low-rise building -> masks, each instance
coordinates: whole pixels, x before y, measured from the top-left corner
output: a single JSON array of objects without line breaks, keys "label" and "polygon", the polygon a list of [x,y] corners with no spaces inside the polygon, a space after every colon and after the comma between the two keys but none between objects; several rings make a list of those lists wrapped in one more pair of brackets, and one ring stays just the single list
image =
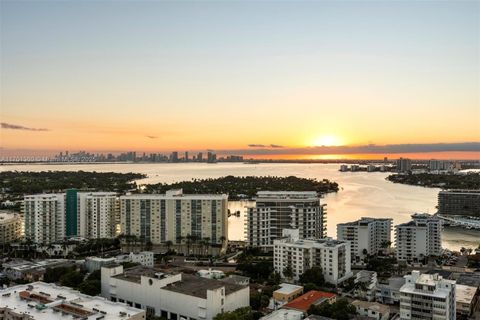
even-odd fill
[{"label": "low-rise building", "polygon": [[287,309],[280,309],[260,318],[260,320],[302,320],[304,316],[304,313],[300,311]]},{"label": "low-rise building", "polygon": [[300,286],[292,284],[286,283],[282,283],[281,285],[280,283],[280,288],[274,291],[272,296],[275,302],[281,305],[289,302],[303,293],[303,286]]},{"label": "low-rise building", "polygon": [[356,284],[355,295],[358,298],[363,299],[369,301],[374,301],[376,296],[377,278],[377,273],[373,271],[361,270],[355,276],[354,283]]},{"label": "low-rise building", "polygon": [[131,252],[129,255],[130,262],[134,263],[138,263],[141,265],[149,267],[154,267],[154,261],[155,263],[154,257],[154,253],[150,251],[144,251],[137,253]]},{"label": "low-rise building", "polygon": [[376,301],[385,304],[396,304],[400,302],[400,289],[405,283],[405,278],[401,277],[392,277],[388,279],[388,284],[378,283],[376,289]]},{"label": "low-rise building", "polygon": [[99,270],[104,266],[110,264],[115,263],[116,259],[116,258],[113,257],[109,258],[95,257],[87,257],[85,260],[85,268],[89,271],[87,272],[92,272],[98,270]]},{"label": "low-rise building", "polygon": [[316,291],[317,290],[312,290],[298,297],[290,302],[286,304],[281,308],[286,309],[291,309],[295,310],[300,311],[306,314],[309,308],[313,305],[318,306],[324,303],[332,303],[336,302],[336,294],[328,292]]},{"label": "low-rise building", "polygon": [[197,275],[204,278],[213,279],[221,279],[225,277],[225,273],[223,271],[219,270],[212,270],[211,268],[207,270],[199,270],[197,271]]},{"label": "low-rise building", "polygon": [[368,319],[379,320],[388,320],[390,316],[390,309],[388,306],[375,302],[368,302],[366,301],[356,300],[351,303],[356,309],[359,316],[363,317],[367,317]]},{"label": "low-rise building", "polygon": [[145,310],[134,308],[121,303],[112,302],[97,296],[94,297],[82,294],[77,291],[67,287],[60,287],[53,284],[38,282],[25,285],[20,285],[0,290],[0,319],[13,320],[48,320],[77,319],[94,320],[98,319],[107,320],[142,320],[146,318]]},{"label": "low-rise building", "polygon": [[472,315],[477,308],[479,296],[479,291],[478,287],[466,286],[467,285],[456,284],[456,310],[457,314],[468,317]]},{"label": "low-rise building", "polygon": [[217,280],[202,278],[198,276],[174,272],[167,272],[151,268],[140,266],[124,270],[122,265],[112,265],[101,268],[101,287],[102,296],[112,301],[126,303],[132,306],[146,310],[147,315],[153,315],[167,319],[212,320],[217,314],[249,306],[249,287]]},{"label": "low-rise building", "polygon": [[[284,238],[278,239],[274,241],[274,269],[284,278],[290,277],[295,280],[299,280],[300,276],[307,270],[313,267],[321,268],[326,282],[336,285],[351,277],[353,274],[351,270],[350,251],[350,242],[335,240],[329,238],[314,240],[307,240],[299,239],[299,234],[297,229],[283,229]],[[286,274],[287,269],[291,274]]]},{"label": "low-rise building", "polygon": [[72,261],[64,259],[52,259],[40,260],[28,261],[20,259],[16,259],[9,262],[3,263],[3,272],[9,279],[14,280],[40,281],[42,280],[47,268],[52,268],[66,266],[73,266],[74,264]]}]

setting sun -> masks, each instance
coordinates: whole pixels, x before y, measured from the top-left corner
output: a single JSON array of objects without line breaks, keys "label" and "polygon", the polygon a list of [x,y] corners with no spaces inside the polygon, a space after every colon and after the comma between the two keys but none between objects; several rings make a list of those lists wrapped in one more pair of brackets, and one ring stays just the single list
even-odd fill
[{"label": "setting sun", "polygon": [[314,146],[337,146],[342,145],[342,141],[341,140],[338,136],[332,135],[323,135],[318,137],[313,141]]}]

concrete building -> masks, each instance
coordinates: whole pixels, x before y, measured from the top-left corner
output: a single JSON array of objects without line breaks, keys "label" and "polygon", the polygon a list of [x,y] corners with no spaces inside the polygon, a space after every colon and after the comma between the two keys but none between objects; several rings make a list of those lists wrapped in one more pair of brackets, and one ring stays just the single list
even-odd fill
[{"label": "concrete building", "polygon": [[281,238],[283,229],[298,229],[300,238],[305,239],[317,239],[324,238],[326,231],[326,206],[320,204],[320,198],[316,192],[304,192],[282,191],[275,192],[269,191],[259,191],[255,200],[255,205],[247,208],[247,228],[246,232],[248,245],[271,250],[275,239]]},{"label": "concrete building", "polygon": [[275,302],[281,305],[287,303],[291,301],[303,293],[303,286],[300,286],[287,283],[282,283],[281,285],[280,283],[280,288],[274,291],[272,296]]},{"label": "concrete building", "polygon": [[437,217],[426,214],[414,214],[411,221],[406,223],[402,224],[396,226],[396,258],[400,261],[415,262],[420,261],[429,256],[440,256],[442,251],[441,244],[442,221]]},{"label": "concrete building", "polygon": [[104,267],[101,271],[101,278],[102,296],[112,301],[123,302],[129,305],[146,310],[147,315],[154,315],[168,319],[211,320],[219,313],[230,311],[249,306],[249,287],[216,280],[209,279],[187,274],[171,272],[165,272],[145,267],[137,267],[125,270],[121,265]]},{"label": "concrete building", "polygon": [[422,274],[418,271],[412,271],[411,275],[405,276],[406,283],[400,290],[400,320],[421,319],[450,320],[456,319],[456,306],[455,281],[451,280],[446,280],[437,274]]},{"label": "concrete building", "polygon": [[447,191],[440,191],[438,195],[438,214],[445,215],[456,215],[465,216],[480,217],[480,190],[449,190]]},{"label": "concrete building", "polygon": [[298,229],[285,229],[283,233],[284,237],[274,241],[274,265],[275,271],[285,278],[285,272],[287,269],[291,270],[293,279],[297,281],[305,271],[313,267],[317,267],[321,268],[326,282],[336,285],[352,276],[350,256],[350,245],[348,241],[344,241],[334,240],[329,238],[316,240],[300,240],[298,234]]},{"label": "concrete building", "polygon": [[100,270],[102,267],[116,262],[116,258],[112,257],[111,258],[93,257],[87,257],[85,260],[85,268],[89,271],[87,272],[92,272],[98,270]]},{"label": "concrete building", "polygon": [[466,317],[470,317],[477,309],[479,302],[479,297],[480,293],[478,287],[466,286],[467,285],[456,284],[456,310],[457,314]]},{"label": "concrete building", "polygon": [[19,285],[0,290],[0,319],[13,320],[46,320],[77,319],[94,320],[98,319],[109,320],[116,320],[120,319],[129,320],[142,320],[146,318],[145,311],[128,306],[124,304],[112,302],[97,296],[94,297],[86,295],[67,287],[60,287],[53,284],[40,282],[23,285]]},{"label": "concrete building", "polygon": [[9,279],[14,280],[38,281],[42,280],[47,268],[52,268],[64,266],[73,266],[74,264],[72,261],[64,259],[52,259],[29,261],[24,260],[20,259],[15,259],[8,262],[4,262],[2,266],[3,268],[3,272]]},{"label": "concrete building", "polygon": [[392,277],[388,279],[388,283],[378,283],[376,289],[376,301],[385,304],[396,304],[400,302],[400,291],[401,287],[405,284],[405,278],[401,277]]},{"label": "concrete building", "polygon": [[367,319],[378,320],[388,320],[390,317],[390,309],[388,306],[375,302],[371,302],[356,300],[351,303],[356,309],[359,316],[362,317],[366,317]]},{"label": "concrete building", "polygon": [[401,158],[397,160],[396,163],[397,172],[403,173],[407,173],[411,171],[412,167],[412,161],[409,159]]},{"label": "concrete building", "polygon": [[224,245],[227,238],[228,226],[227,216],[228,196],[224,194],[220,195],[194,194],[190,195],[184,194],[181,189],[168,191],[164,195],[156,194],[126,195],[120,197],[121,231],[123,235],[133,235],[153,244],[164,244],[169,241],[179,245],[186,242],[191,237],[196,240],[208,240],[211,244]]},{"label": "concrete building", "polygon": [[0,245],[4,245],[9,243],[20,239],[22,235],[22,220],[20,215],[16,213],[12,213],[4,211],[0,211]]},{"label": "concrete building", "polygon": [[370,301],[374,301],[376,297],[377,279],[377,273],[373,271],[364,270],[360,270],[355,276],[354,283],[357,285],[363,284],[359,287],[361,288],[356,288],[354,293],[356,297],[365,300]]},{"label": "concrete building", "polygon": [[93,238],[112,238],[116,236],[116,230],[118,219],[118,204],[116,194],[108,192],[78,192],[74,189],[69,189],[65,193],[55,194],[49,194],[29,195],[24,197],[23,210],[25,218],[25,237],[39,244],[48,244],[74,237]]},{"label": "concrete building", "polygon": [[340,240],[349,241],[351,246],[351,253],[352,261],[357,262],[363,261],[367,255],[375,255],[382,250],[382,252],[386,251],[386,244],[391,242],[392,219],[388,218],[376,218],[362,217],[361,219],[353,222],[343,223],[337,225],[337,239]]},{"label": "concrete building", "polygon": [[260,318],[260,320],[302,320],[304,317],[304,312],[295,310],[285,309],[280,309]]}]

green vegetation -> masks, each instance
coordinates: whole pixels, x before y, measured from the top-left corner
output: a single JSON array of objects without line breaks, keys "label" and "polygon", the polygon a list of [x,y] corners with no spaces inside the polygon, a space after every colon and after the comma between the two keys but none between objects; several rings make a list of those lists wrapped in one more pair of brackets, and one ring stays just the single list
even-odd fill
[{"label": "green vegetation", "polygon": [[268,280],[277,278],[274,273],[273,260],[273,255],[264,255],[259,248],[251,248],[245,250],[242,254],[237,257],[237,270],[242,272],[243,275],[250,277],[253,282],[262,283]]},{"label": "green vegetation", "polygon": [[325,285],[324,277],[321,268],[317,267],[313,267],[305,271],[300,277],[299,282],[306,286],[307,285],[311,290],[317,287],[321,287]]},{"label": "green vegetation", "polygon": [[355,307],[349,303],[347,299],[341,298],[335,302],[331,304],[327,303],[324,303],[318,306],[313,305],[308,309],[308,314],[318,315],[334,319],[341,320],[348,320],[353,318],[357,313]]},{"label": "green vegetation", "polygon": [[33,194],[45,192],[57,192],[72,188],[105,191],[123,192],[128,190],[137,188],[136,183],[131,181],[147,177],[143,174],[133,173],[97,172],[73,171],[47,171],[37,172],[5,171],[0,173],[0,190],[4,189],[6,194],[13,195]]},{"label": "green vegetation", "polygon": [[258,312],[252,311],[250,307],[244,307],[230,312],[226,312],[218,314],[212,319],[217,320],[255,320],[259,319],[262,315],[262,314]]},{"label": "green vegetation", "polygon": [[44,275],[44,282],[51,283],[59,283],[63,286],[67,286],[76,289],[85,294],[93,296],[100,294],[101,290],[101,274],[100,270],[94,271],[85,279],[85,271],[76,269],[73,265],[72,267],[63,267],[47,268],[47,269]]},{"label": "green vegetation", "polygon": [[436,187],[446,189],[480,189],[480,173],[470,173],[465,175],[451,174],[438,174],[422,173],[420,174],[413,174],[403,175],[397,174],[389,175],[386,179],[392,182],[419,186],[432,187]]},{"label": "green vegetation", "polygon": [[185,193],[199,194],[204,193],[210,193],[214,194],[227,193],[231,200],[237,200],[243,198],[253,198],[259,190],[278,191],[286,190],[293,191],[315,191],[320,193],[337,192],[339,188],[337,183],[330,181],[326,179],[322,180],[300,178],[292,176],[286,177],[275,177],[271,176],[259,177],[250,176],[246,177],[241,177],[227,176],[214,179],[194,179],[191,181],[186,181],[169,184],[157,184],[145,185],[143,192],[148,193],[163,193],[168,190],[182,188]]}]

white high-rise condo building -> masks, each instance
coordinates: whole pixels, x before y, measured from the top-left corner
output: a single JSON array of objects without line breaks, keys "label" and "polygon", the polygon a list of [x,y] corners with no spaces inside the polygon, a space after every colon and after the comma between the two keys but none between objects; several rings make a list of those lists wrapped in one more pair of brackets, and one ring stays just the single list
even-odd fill
[{"label": "white high-rise condo building", "polygon": [[396,161],[396,166],[397,172],[406,173],[411,171],[412,166],[412,162],[410,159],[402,158],[401,158]]},{"label": "white high-rise condo building", "polygon": [[441,254],[441,241],[442,221],[437,217],[427,214],[414,214],[411,221],[406,223],[402,224],[396,226],[396,256],[399,261],[415,262],[429,256],[437,256]]},{"label": "white high-rise condo building", "polygon": [[353,274],[351,270],[350,245],[348,241],[341,241],[328,238],[315,240],[309,240],[299,239],[299,233],[297,229],[285,229],[283,233],[283,238],[274,241],[274,269],[283,277],[291,277],[285,274],[286,270],[290,270],[293,279],[297,281],[305,271],[313,267],[317,267],[321,268],[326,282],[336,285],[351,277]]},{"label": "white high-rise condo building", "polygon": [[164,194],[156,194],[126,195],[120,197],[121,231],[124,235],[133,235],[153,244],[163,244],[167,241],[179,244],[184,242],[191,237],[192,241],[206,240],[213,244],[223,244],[227,238],[228,222],[228,196],[224,194],[215,195],[201,194],[183,194],[182,189],[168,191]]},{"label": "white high-rise condo building", "polygon": [[337,239],[342,240],[349,241],[351,246],[351,256],[353,261],[359,261],[364,259],[368,255],[376,255],[380,251],[384,251],[391,240],[392,219],[388,218],[374,218],[362,217],[361,219],[353,222],[337,224]]},{"label": "white high-rise condo building", "polygon": [[455,281],[444,279],[437,274],[422,274],[418,271],[412,271],[411,275],[405,276],[406,282],[400,289],[400,320],[426,319],[439,320],[454,320],[456,315],[455,290]]},{"label": "white high-rise condo building", "polygon": [[302,192],[286,191],[259,191],[255,200],[255,206],[247,208],[247,241],[248,245],[270,249],[273,247],[273,241],[282,237],[282,231],[285,229],[298,229],[300,238],[305,239],[319,239],[325,237],[326,229],[326,206],[320,204],[320,198],[317,192],[311,191]]},{"label": "white high-rise condo building", "polygon": [[65,193],[29,195],[24,197],[23,210],[25,217],[25,237],[36,243],[41,243],[48,244],[53,242],[62,241],[66,238],[73,237],[96,238],[113,238],[117,234],[116,230],[118,223],[118,202],[116,194],[112,192],[78,192],[74,189],[69,189]]}]

